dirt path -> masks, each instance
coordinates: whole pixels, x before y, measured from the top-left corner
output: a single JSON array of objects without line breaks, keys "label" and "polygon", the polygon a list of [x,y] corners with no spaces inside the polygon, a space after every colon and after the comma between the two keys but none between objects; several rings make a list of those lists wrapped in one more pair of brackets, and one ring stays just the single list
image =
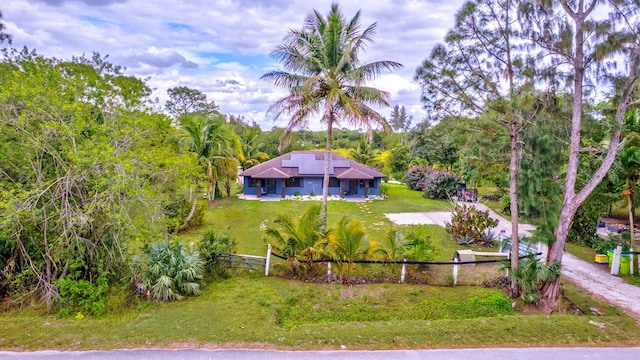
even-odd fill
[{"label": "dirt path", "polygon": [[[621,307],[631,316],[640,320],[640,287],[625,283],[621,278],[611,275],[608,268],[585,261],[565,252],[562,263],[562,276],[573,283],[594,295],[614,305]],[[386,214],[384,215],[397,225],[422,224],[433,224],[443,226],[451,219],[451,212],[426,212],[422,213],[402,213]],[[490,211],[490,216],[498,221],[497,231],[505,230],[506,235],[510,235],[511,231],[510,221],[502,217],[481,204],[473,204],[480,209]],[[536,228],[532,225],[520,224],[520,234],[525,235]]]}]

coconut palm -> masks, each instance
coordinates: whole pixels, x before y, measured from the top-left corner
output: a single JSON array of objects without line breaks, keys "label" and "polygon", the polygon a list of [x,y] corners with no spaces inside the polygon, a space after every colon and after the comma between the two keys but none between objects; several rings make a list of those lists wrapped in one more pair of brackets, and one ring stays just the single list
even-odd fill
[{"label": "coconut palm", "polygon": [[[240,143],[238,138],[231,127],[227,124],[223,116],[219,114],[208,116],[195,113],[182,116],[178,119],[179,124],[182,131],[181,139],[187,150],[196,154],[199,162],[203,169],[203,173],[208,182],[207,187],[207,198],[210,202],[214,200],[216,184],[218,177],[218,172],[215,166],[216,159],[232,157],[235,150],[239,151]],[[198,195],[197,197],[198,185],[201,178],[197,177],[194,180],[196,192],[190,214],[186,218],[185,223],[189,221],[195,211]]]},{"label": "coconut palm", "polygon": [[391,61],[381,61],[369,63],[361,63],[359,55],[372,40],[376,27],[375,23],[361,31],[360,11],[349,21],[343,16],[337,4],[333,4],[326,18],[316,10],[305,18],[302,28],[290,30],[283,43],[276,47],[271,54],[282,63],[285,69],[268,72],[261,78],[277,86],[290,90],[288,95],[280,99],[270,107],[269,112],[276,112],[276,118],[284,114],[291,116],[281,142],[281,149],[286,145],[292,130],[305,126],[310,118],[318,118],[326,126],[327,134],[321,217],[324,231],[326,227],[327,204],[330,164],[332,128],[342,122],[358,127],[369,129],[379,125],[383,130],[391,132],[391,128],[383,116],[369,106],[388,106],[389,93],[365,85],[366,82],[375,78],[383,71],[397,69],[402,65]]},{"label": "coconut palm", "polygon": [[307,263],[307,271],[311,271],[311,261],[315,259],[323,253],[324,246],[326,242],[326,237],[324,233],[321,229],[322,225],[320,218],[321,207],[317,204],[313,204],[306,209],[301,215],[297,217],[287,213],[279,214],[274,221],[266,224],[263,230],[263,238],[266,242],[270,242],[275,250],[287,258],[291,265],[291,269],[295,275],[300,264],[299,259]]}]

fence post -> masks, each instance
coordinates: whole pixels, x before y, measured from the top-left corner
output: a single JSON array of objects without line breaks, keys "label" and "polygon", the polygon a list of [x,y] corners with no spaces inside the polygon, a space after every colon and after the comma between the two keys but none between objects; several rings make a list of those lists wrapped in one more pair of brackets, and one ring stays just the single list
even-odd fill
[{"label": "fence post", "polygon": [[329,261],[327,261],[327,282],[331,282],[332,277],[331,262]]},{"label": "fence post", "polygon": [[630,255],[629,253],[630,259],[630,275],[634,275],[634,251],[632,246],[630,249]]},{"label": "fence post", "polygon": [[265,276],[269,276],[270,260],[272,249],[272,245],[270,244],[268,244],[267,253],[265,261]]},{"label": "fence post", "polygon": [[611,270],[611,275],[617,275],[619,272],[620,267],[621,255],[622,248],[621,246],[617,246],[614,250],[614,255]]},{"label": "fence post", "polygon": [[402,260],[404,261],[404,262],[402,266],[401,273],[401,283],[404,283],[405,279],[406,271],[406,258]]},{"label": "fence post", "polygon": [[459,267],[460,266],[456,264],[459,262],[459,260],[458,258],[454,258],[454,260],[453,260],[455,264],[453,266],[453,284],[454,286],[457,285],[457,282]]}]

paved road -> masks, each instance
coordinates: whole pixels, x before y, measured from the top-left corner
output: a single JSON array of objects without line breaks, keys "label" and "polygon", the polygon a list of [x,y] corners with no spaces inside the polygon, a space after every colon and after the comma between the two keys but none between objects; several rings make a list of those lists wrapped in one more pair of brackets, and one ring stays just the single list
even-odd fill
[{"label": "paved road", "polygon": [[155,360],[177,359],[186,360],[286,360],[311,359],[350,360],[382,360],[405,359],[478,360],[542,360],[562,360],[569,359],[573,360],[590,359],[640,359],[640,347],[633,348],[550,348],[498,349],[461,349],[376,351],[281,351],[259,350],[198,350],[192,349],[170,350],[128,350],[77,352],[62,352],[50,351],[23,353],[0,352],[0,359],[55,360],[77,359],[90,360],[109,360],[113,359],[124,360],[150,359]]}]

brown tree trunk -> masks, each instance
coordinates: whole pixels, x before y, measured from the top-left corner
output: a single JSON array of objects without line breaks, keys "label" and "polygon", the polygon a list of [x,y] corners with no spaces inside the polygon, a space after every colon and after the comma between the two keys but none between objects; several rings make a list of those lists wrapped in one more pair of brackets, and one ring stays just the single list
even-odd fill
[{"label": "brown tree trunk", "polygon": [[[511,274],[513,274],[519,266],[519,241],[518,218],[518,200],[517,196],[518,178],[518,138],[517,125],[515,121],[511,121],[509,125],[510,139],[511,143],[510,166],[510,196],[511,228]],[[511,289],[512,294],[515,298],[519,293],[518,285],[516,279],[512,276]]]}]

